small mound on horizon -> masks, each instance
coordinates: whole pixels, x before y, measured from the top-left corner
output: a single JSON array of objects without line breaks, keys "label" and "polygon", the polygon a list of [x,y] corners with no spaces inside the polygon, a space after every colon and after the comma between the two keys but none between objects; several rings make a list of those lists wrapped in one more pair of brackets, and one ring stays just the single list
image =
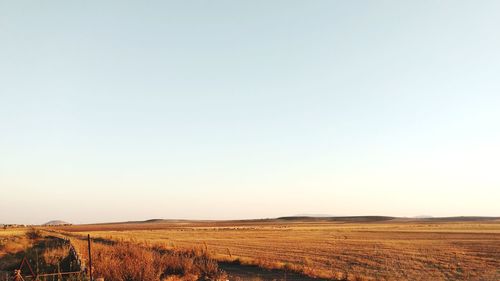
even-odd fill
[{"label": "small mound on horizon", "polygon": [[48,222],[47,222],[42,225],[45,226],[58,226],[67,225],[71,225],[73,224],[60,220],[53,220]]},{"label": "small mound on horizon", "polygon": [[149,220],[141,221],[143,223],[159,223],[168,222],[168,220],[164,219],[147,219]]},{"label": "small mound on horizon", "polygon": [[351,222],[367,222],[386,221],[395,219],[395,217],[383,216],[347,216],[321,217],[299,216],[291,216],[289,217],[281,217],[277,219],[279,220],[294,221],[328,221]]}]

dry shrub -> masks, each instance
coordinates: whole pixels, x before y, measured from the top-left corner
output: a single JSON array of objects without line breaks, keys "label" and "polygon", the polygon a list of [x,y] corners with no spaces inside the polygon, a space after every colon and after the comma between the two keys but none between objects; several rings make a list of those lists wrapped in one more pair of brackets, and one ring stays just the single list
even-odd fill
[{"label": "dry shrub", "polygon": [[195,275],[188,275],[190,274],[182,276],[180,275],[173,275],[169,276],[165,279],[162,281],[194,281],[198,280],[198,277]]},{"label": "dry shrub", "polygon": [[263,268],[270,269],[280,269],[282,268],[282,264],[278,262],[265,257],[260,257],[256,259],[255,260],[255,265],[256,265]]},{"label": "dry shrub", "polygon": [[164,272],[166,275],[177,274],[189,275],[190,274],[199,276],[201,278],[212,279],[216,279],[220,278],[220,273],[217,262],[212,258],[206,247],[205,248],[196,247],[188,249],[162,250],[156,252],[162,253],[161,258],[162,266],[165,270]]},{"label": "dry shrub", "polygon": [[44,262],[49,265],[57,265],[69,255],[69,245],[62,245],[57,247],[49,248],[51,247],[46,248],[42,255],[43,257]]},{"label": "dry shrub", "polygon": [[38,239],[42,237],[41,231],[34,228],[32,228],[26,232],[26,235],[29,239],[34,240]]},{"label": "dry shrub", "polygon": [[94,244],[94,271],[96,276],[102,277],[106,280],[126,281],[139,280],[148,281],[159,280],[162,273],[162,271],[157,258],[153,252],[147,251],[138,247],[134,247],[130,245],[120,244],[111,246],[98,244]]},{"label": "dry shrub", "polygon": [[[140,245],[132,242],[120,241],[110,241],[106,243],[93,242],[92,246],[93,268],[96,277],[102,277],[107,281],[133,281],[184,280],[186,281],[203,279],[204,280],[219,280],[222,276],[216,261],[212,259],[206,250],[200,248],[196,248],[179,250],[168,250],[158,247],[150,247],[144,244]],[[85,242],[77,239],[72,239],[72,242],[85,259],[88,260],[87,252],[85,250]]]},{"label": "dry shrub", "polygon": [[15,237],[10,237],[2,241],[0,249],[0,257],[6,254],[13,254],[25,250],[32,245],[31,241],[30,241],[25,237],[21,237],[13,236]]}]

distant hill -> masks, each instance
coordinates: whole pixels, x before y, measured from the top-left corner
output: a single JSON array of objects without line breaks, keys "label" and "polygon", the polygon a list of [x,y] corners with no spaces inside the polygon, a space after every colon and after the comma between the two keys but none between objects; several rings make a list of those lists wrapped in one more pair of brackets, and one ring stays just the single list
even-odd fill
[{"label": "distant hill", "polygon": [[47,222],[42,225],[45,226],[54,226],[67,225],[71,225],[73,224],[64,221],[58,220],[54,220]]},{"label": "distant hill", "polygon": [[299,216],[291,216],[289,217],[280,217],[276,219],[278,220],[293,221],[328,221],[351,222],[365,222],[386,221],[395,219],[395,217],[383,216],[350,216],[328,217],[321,217]]},{"label": "distant hill", "polygon": [[447,221],[455,221],[459,222],[468,221],[481,221],[496,220],[500,220],[500,217],[496,217],[476,216],[457,216],[455,217],[434,217],[426,219],[426,220],[431,221],[442,221],[446,222]]},{"label": "distant hill", "polygon": [[416,219],[430,219],[434,217],[430,215],[419,215],[414,217]]},{"label": "distant hill", "polygon": [[400,221],[441,222],[448,222],[479,221],[500,220],[500,217],[471,216],[443,217],[421,216],[410,218],[399,217],[381,216],[345,216],[323,217],[299,216],[291,216],[287,217],[280,217],[275,220],[288,221],[310,221],[314,222],[315,221],[319,222],[323,221],[344,222],[371,222],[394,221]]},{"label": "distant hill", "polygon": [[168,222],[168,220],[164,219],[148,219],[150,220],[141,221],[144,223],[161,223]]},{"label": "distant hill", "polygon": [[[168,223],[183,222],[187,222],[191,220],[175,219],[147,219],[149,220],[139,221],[129,221],[125,223],[140,224],[155,224]],[[192,220],[195,221],[197,220]]]},{"label": "distant hill", "polygon": [[[334,216],[312,215],[294,215],[275,218],[247,219],[233,220],[198,220],[176,219],[158,219],[158,218],[139,221],[133,221],[111,222],[87,224],[90,225],[106,225],[110,226],[115,225],[136,225],[136,227],[155,227],[154,225],[160,226],[164,224],[184,224],[197,223],[201,224],[210,223],[223,223],[227,224],[236,223],[266,223],[279,222],[283,223],[306,222],[328,222],[351,223],[365,223],[388,222],[408,222],[412,221],[417,222],[444,222],[479,221],[500,220],[500,217],[481,217],[475,216],[445,217],[433,217],[429,216],[407,217],[377,216]],[[43,225],[49,226],[72,225],[72,224],[63,221],[51,221]]]},{"label": "distant hill", "polygon": [[316,217],[320,218],[323,217],[336,217],[335,215],[325,214],[298,214],[296,215],[291,216],[294,217]]}]

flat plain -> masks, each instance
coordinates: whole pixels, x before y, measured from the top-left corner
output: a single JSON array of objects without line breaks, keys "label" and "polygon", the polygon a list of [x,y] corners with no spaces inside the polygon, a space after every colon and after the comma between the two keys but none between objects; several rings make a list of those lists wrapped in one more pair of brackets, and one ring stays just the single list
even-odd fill
[{"label": "flat plain", "polygon": [[143,222],[68,226],[54,228],[58,231],[74,235],[89,234],[93,237],[117,241],[127,241],[144,245],[161,245],[162,247],[176,249],[199,247],[206,248],[220,262],[227,262],[293,271],[314,277],[348,280],[500,280],[500,219],[479,218],[417,219],[398,219],[379,217],[359,217],[357,218],[323,218],[319,219],[299,218],[290,218],[270,220],[230,221],[180,221],[154,220]]}]

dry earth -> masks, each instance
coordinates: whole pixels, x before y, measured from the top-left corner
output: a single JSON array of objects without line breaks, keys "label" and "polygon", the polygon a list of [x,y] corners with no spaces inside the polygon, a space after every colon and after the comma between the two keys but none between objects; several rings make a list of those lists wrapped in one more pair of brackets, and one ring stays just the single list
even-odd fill
[{"label": "dry earth", "polygon": [[500,221],[496,219],[488,220],[476,219],[407,220],[403,219],[365,219],[330,220],[326,219],[306,220],[299,219],[247,221],[153,221],[142,223],[111,224],[58,227],[58,231],[66,231],[80,233],[89,233],[93,236],[114,240],[128,240],[146,244],[159,244],[173,248],[200,246],[206,247],[213,252],[219,261],[236,261],[242,264],[253,264],[268,268],[285,268],[311,276],[342,279],[413,280],[500,280]]}]

